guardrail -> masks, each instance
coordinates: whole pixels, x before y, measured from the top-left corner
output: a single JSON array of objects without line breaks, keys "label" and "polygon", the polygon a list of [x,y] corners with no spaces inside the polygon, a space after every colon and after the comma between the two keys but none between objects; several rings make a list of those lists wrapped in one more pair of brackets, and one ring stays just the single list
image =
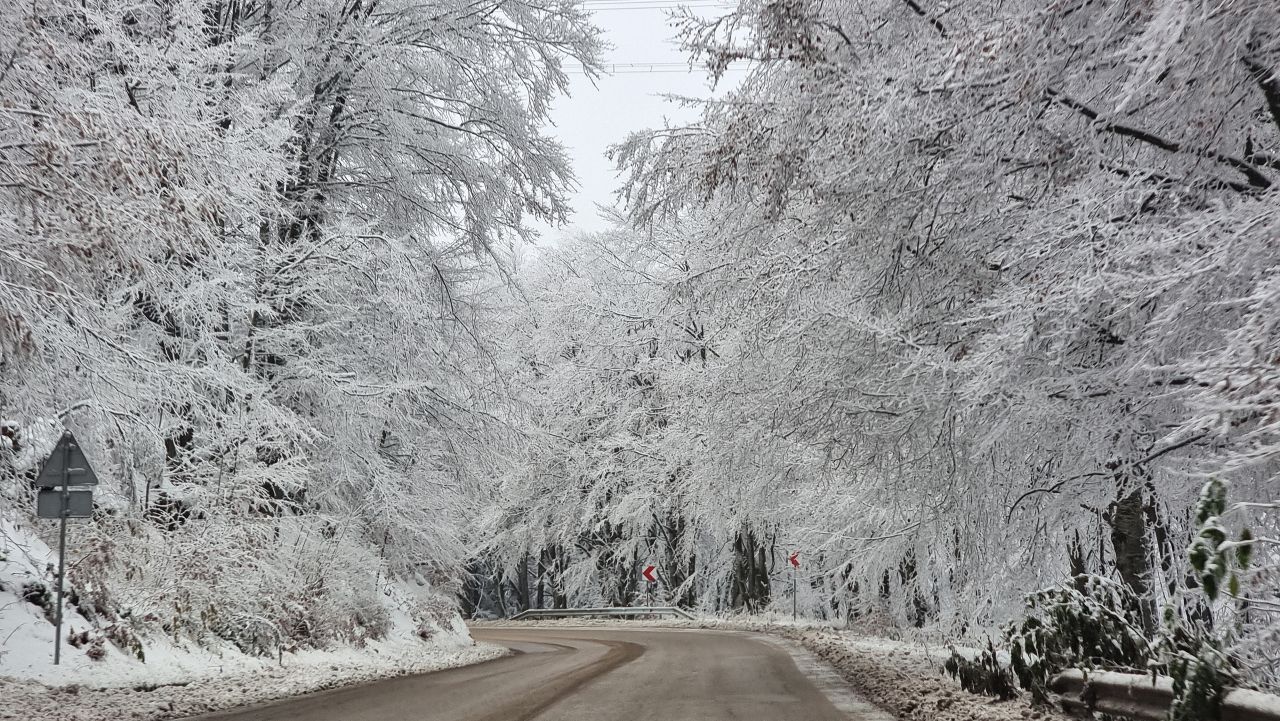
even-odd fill
[{"label": "guardrail", "polygon": [[[1098,712],[1143,721],[1165,721],[1173,700],[1172,679],[1167,677],[1099,671],[1086,673],[1079,670],[1070,670],[1056,676],[1050,681],[1050,689],[1060,695],[1063,708],[1070,712]],[[1251,690],[1233,689],[1224,697],[1219,721],[1280,721],[1280,697]]]},{"label": "guardrail", "polygon": [[694,620],[693,616],[681,609],[674,607],[611,607],[605,608],[545,609],[529,609],[512,616],[510,620],[519,620],[537,618],[598,617],[632,617],[646,615],[672,615],[681,617],[688,620]]}]

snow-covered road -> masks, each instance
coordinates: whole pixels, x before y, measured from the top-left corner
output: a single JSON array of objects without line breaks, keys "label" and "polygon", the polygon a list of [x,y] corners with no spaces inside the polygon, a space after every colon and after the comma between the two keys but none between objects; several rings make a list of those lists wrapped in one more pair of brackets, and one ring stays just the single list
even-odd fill
[{"label": "snow-covered road", "polygon": [[203,721],[396,721],[428,717],[440,721],[596,721],[602,717],[622,721],[689,721],[805,719],[809,721],[887,721],[890,717],[856,698],[829,668],[800,648],[780,640],[747,633],[683,629],[553,628],[495,628],[475,629],[476,639],[510,647],[516,654],[479,665],[330,691],[234,712],[198,717]]}]

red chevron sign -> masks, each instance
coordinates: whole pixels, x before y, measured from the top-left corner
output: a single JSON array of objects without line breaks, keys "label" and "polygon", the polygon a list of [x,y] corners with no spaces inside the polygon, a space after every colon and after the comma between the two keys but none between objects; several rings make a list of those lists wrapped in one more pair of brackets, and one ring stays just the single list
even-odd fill
[{"label": "red chevron sign", "polygon": [[652,565],[648,565],[644,570],[642,574],[646,580],[652,582],[656,582],[657,578],[653,575],[653,571],[655,571],[656,567]]}]

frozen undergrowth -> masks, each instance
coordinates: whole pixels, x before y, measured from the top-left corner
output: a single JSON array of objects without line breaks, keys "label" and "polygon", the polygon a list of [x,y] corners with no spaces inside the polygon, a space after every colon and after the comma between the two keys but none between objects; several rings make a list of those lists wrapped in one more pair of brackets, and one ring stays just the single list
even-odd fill
[{"label": "frozen undergrowth", "polygon": [[[405,583],[385,583],[380,594],[387,618],[384,638],[365,641],[362,647],[330,642],[323,648],[301,648],[267,656],[247,654],[214,634],[169,636],[151,622],[131,623],[120,617],[88,619],[81,611],[89,606],[67,600],[63,639],[81,632],[98,643],[63,644],[61,666],[52,665],[52,599],[29,598],[32,584],[53,588],[49,566],[57,556],[26,521],[0,517],[0,719],[91,721],[110,719],[167,719],[260,702],[350,684],[480,662],[505,654],[504,648],[475,644],[455,612],[420,614],[421,602],[441,603],[438,591]],[[115,641],[126,637],[139,643],[145,662]],[[87,596],[93,588],[69,583],[70,587]]]},{"label": "frozen undergrowth", "polygon": [[1015,719],[1068,719],[1065,715],[1042,708],[1033,708],[1026,698],[1002,701],[969,693],[961,689],[958,683],[943,674],[933,649],[917,645],[856,636],[845,632],[772,626],[765,630],[800,642],[812,652],[838,669],[855,689],[872,702],[904,720],[935,721],[1011,721]]}]

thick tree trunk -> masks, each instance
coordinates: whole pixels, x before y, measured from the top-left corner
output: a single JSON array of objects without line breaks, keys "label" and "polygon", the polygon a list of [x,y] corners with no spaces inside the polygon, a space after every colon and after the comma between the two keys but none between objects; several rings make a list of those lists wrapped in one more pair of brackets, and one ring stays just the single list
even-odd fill
[{"label": "thick tree trunk", "polygon": [[746,610],[753,613],[760,612],[768,605],[770,598],[770,571],[765,544],[757,540],[755,533],[751,528],[745,527],[738,533],[734,543],[734,564],[730,590],[730,607],[736,610]]},{"label": "thick tree trunk", "polygon": [[492,578],[493,582],[495,603],[499,616],[505,618],[511,616],[508,612],[505,600],[505,589],[506,583],[505,576],[500,569],[500,567],[496,567]]},{"label": "thick tree trunk", "polygon": [[914,551],[909,551],[900,564],[899,574],[902,593],[909,598],[906,608],[906,616],[909,623],[917,628],[923,627],[930,615],[930,609],[919,587],[916,557]]},{"label": "thick tree trunk", "polygon": [[568,608],[568,599],[563,580],[564,575],[567,571],[569,560],[568,555],[562,546],[553,546],[552,553],[553,607],[559,609]]},{"label": "thick tree trunk", "polygon": [[1111,538],[1115,559],[1115,566],[1123,582],[1128,585],[1138,599],[1142,625],[1149,634],[1155,630],[1154,602],[1151,583],[1152,571],[1142,489],[1140,485],[1130,483],[1120,485],[1118,497],[1112,504],[1108,518],[1111,529]]},{"label": "thick tree trunk", "polygon": [[460,612],[464,619],[469,618],[474,618],[481,608],[484,592],[482,579],[484,570],[482,564],[474,561],[465,567],[459,596],[460,604]]},{"label": "thick tree trunk", "polygon": [[1086,578],[1088,571],[1082,542],[1078,531],[1076,531],[1072,541],[1068,547],[1068,556],[1070,572],[1073,585],[1078,592],[1082,594],[1086,592],[1087,587]]},{"label": "thick tree trunk", "polygon": [[529,555],[525,554],[521,558],[517,566],[514,588],[516,596],[517,611],[527,610],[530,606],[529,563]]},{"label": "thick tree trunk", "polygon": [[544,601],[544,595],[547,569],[546,564],[546,550],[544,549],[540,552],[537,567],[536,608],[540,609],[545,608]]},{"label": "thick tree trunk", "polygon": [[657,520],[655,524],[657,532],[654,534],[661,544],[659,559],[661,574],[667,585],[664,591],[667,602],[686,608],[693,607],[695,594],[692,584],[685,586],[686,581],[691,578],[696,569],[696,558],[692,554],[684,556],[684,543],[687,530],[687,521],[679,512],[671,511],[665,520]]}]

